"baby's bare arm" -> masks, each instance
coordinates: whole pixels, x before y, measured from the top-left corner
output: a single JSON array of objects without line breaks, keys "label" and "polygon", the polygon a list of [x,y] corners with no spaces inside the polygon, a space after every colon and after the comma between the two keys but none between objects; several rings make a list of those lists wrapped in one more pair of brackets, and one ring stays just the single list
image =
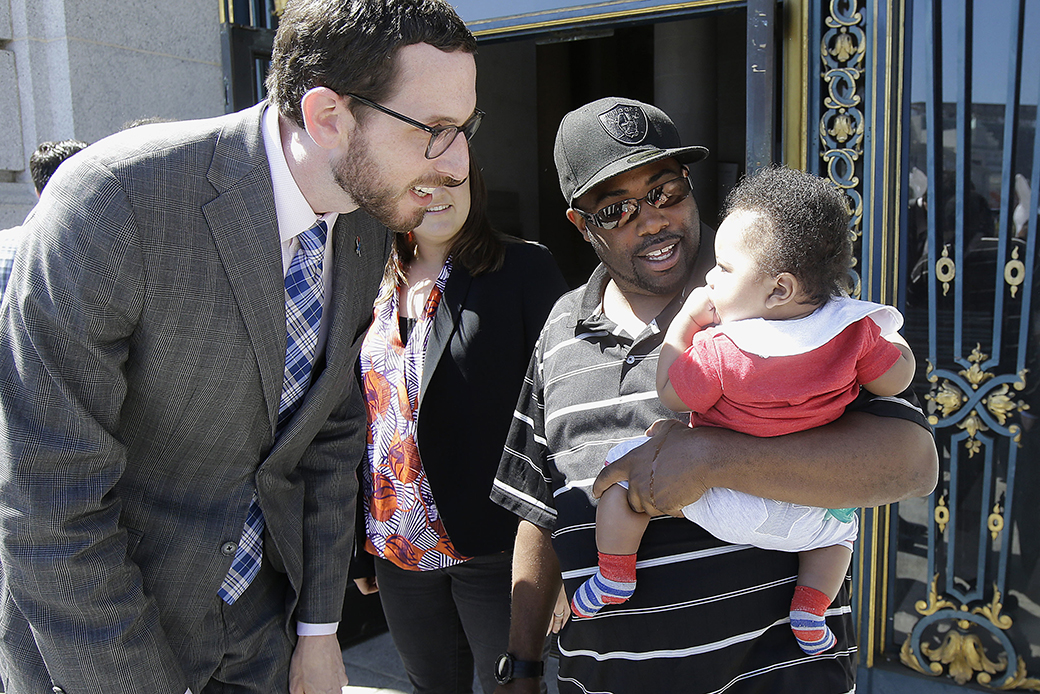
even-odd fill
[{"label": "baby's bare arm", "polygon": [[693,290],[678,313],[672,321],[664,339],[659,356],[656,379],[659,398],[664,405],[674,411],[681,412],[689,409],[675,391],[668,378],[668,369],[685,351],[690,345],[695,334],[714,323],[714,315],[705,286]]},{"label": "baby's bare arm", "polygon": [[897,333],[882,336],[896,346],[900,351],[902,356],[890,369],[881,376],[871,382],[863,384],[864,388],[875,395],[884,396],[893,396],[903,392],[911,384],[916,368],[916,362],[912,351],[902,336]]}]

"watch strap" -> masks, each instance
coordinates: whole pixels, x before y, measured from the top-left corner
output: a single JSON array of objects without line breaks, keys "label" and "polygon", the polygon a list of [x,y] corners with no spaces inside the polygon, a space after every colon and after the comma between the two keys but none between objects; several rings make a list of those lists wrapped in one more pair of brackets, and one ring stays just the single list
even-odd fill
[{"label": "watch strap", "polygon": [[507,652],[500,655],[496,661],[495,670],[495,678],[499,685],[505,685],[516,679],[531,678],[539,678],[544,674],[545,666],[544,661],[531,661],[517,660],[511,653]]},{"label": "watch strap", "polygon": [[512,663],[512,679],[540,677],[544,675],[545,667],[544,661],[523,661],[514,659]]}]

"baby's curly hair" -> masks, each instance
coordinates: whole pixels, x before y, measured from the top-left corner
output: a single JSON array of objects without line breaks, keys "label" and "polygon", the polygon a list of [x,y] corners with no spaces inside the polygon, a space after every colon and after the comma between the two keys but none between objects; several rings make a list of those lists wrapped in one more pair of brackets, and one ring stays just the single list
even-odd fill
[{"label": "baby's curly hair", "polygon": [[727,197],[724,206],[724,216],[737,212],[750,212],[757,217],[749,227],[747,239],[761,269],[774,277],[786,271],[798,279],[809,303],[822,306],[830,297],[850,292],[851,287],[850,271],[852,256],[851,238],[849,227],[851,215],[847,197],[827,180],[801,171],[775,165],[743,178]]}]

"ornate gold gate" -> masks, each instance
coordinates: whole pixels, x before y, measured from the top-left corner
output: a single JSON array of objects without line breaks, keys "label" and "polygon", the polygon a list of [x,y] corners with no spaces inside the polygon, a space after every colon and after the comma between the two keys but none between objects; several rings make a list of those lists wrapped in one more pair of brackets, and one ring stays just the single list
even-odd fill
[{"label": "ornate gold gate", "polygon": [[809,5],[809,36],[818,38],[818,77],[810,70],[810,126],[815,128],[807,164],[849,192],[856,206],[857,268],[863,297],[899,305],[906,315],[906,334],[921,367],[914,386],[935,429],[941,464],[940,483],[931,497],[864,512],[855,580],[862,667],[858,692],[953,691],[961,687],[1040,691],[1040,474],[1038,371],[1037,193],[1040,188],[1040,138],[1036,137],[1037,93],[1040,89],[1040,50],[1029,41],[1040,19],[1040,3],[1035,0],[914,0],[831,0]]}]

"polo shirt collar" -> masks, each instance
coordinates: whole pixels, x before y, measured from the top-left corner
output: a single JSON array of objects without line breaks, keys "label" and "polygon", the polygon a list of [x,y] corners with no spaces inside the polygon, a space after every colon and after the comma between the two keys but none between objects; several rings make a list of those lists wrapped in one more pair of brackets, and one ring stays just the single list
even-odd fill
[{"label": "polo shirt collar", "polygon": [[[612,332],[617,328],[615,322],[608,318],[603,311],[602,305],[605,288],[610,276],[605,265],[600,263],[595,269],[583,289],[579,312],[574,317],[574,329],[579,330],[606,330]],[[674,297],[657,316],[649,328],[655,334],[664,331],[660,326],[667,326],[678,312],[684,302],[688,292],[684,291]]]}]

